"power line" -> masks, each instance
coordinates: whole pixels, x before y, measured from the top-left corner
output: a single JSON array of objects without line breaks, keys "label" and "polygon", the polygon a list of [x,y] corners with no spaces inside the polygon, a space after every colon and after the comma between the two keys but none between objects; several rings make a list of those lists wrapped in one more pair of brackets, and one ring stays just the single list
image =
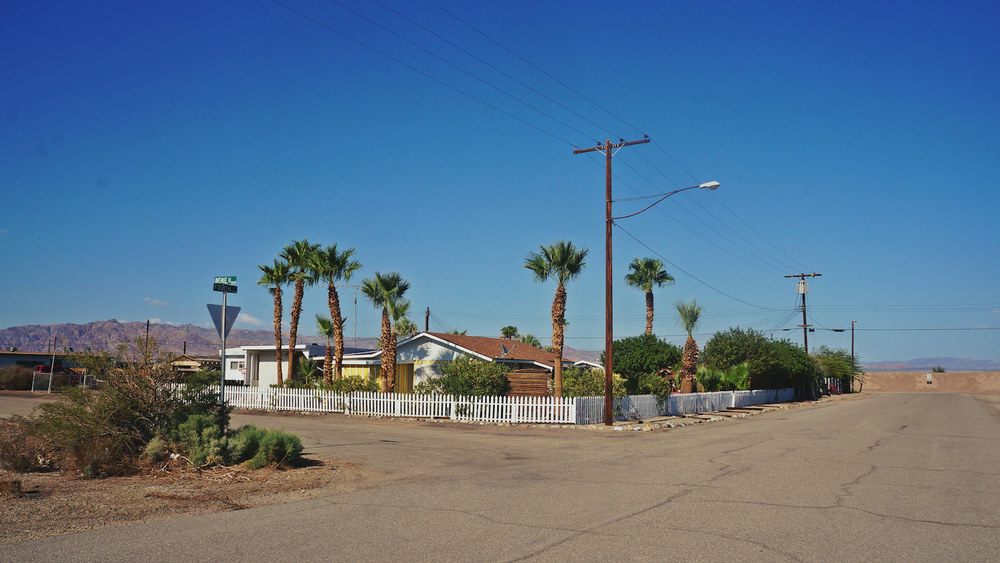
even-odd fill
[{"label": "power line", "polygon": [[653,249],[619,224],[615,223],[613,224],[642,246],[654,254],[662,260],[701,284],[724,296],[749,306],[760,309],[767,310],[776,310],[767,307],[763,307],[749,302],[731,295],[711,285],[692,274],[671,261]]},{"label": "power line", "polygon": [[336,28],[278,0],[270,0],[275,4],[280,6],[304,18],[365,48],[452,90],[515,120],[570,146],[575,146],[574,143],[523,119],[449,83],[415,67],[394,56],[387,53]]},{"label": "power line", "polygon": [[590,135],[540,109],[459,65],[440,55],[405,37],[401,34],[347,6],[338,0],[329,0],[333,3],[389,33],[415,47],[471,77],[535,111],[544,116],[585,137],[589,137]]},{"label": "power line", "polygon": [[513,50],[461,18],[452,12],[441,6],[432,0],[427,0],[428,3],[436,7],[464,25],[471,29],[496,45],[505,50],[533,68],[604,112],[612,116],[641,134],[645,134],[641,129],[633,125],[624,119],[574,88],[533,63]]},{"label": "power line", "polygon": [[590,124],[613,136],[609,130],[585,116],[554,99],[519,79],[437,33],[396,10],[379,0],[373,0],[379,5],[416,26],[448,44],[513,81]]}]

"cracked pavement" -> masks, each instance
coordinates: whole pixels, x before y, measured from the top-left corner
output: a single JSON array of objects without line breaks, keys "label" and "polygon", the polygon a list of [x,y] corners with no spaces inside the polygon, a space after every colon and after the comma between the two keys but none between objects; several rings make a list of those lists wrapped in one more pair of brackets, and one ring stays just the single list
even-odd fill
[{"label": "cracked pavement", "polygon": [[930,560],[1000,561],[1000,395],[875,394],[731,420],[654,432],[610,433],[381,420],[338,416],[236,415],[233,422],[282,429],[299,434],[309,453],[358,462],[384,473],[384,482],[375,488],[320,499],[150,523],[7,545],[0,560],[140,560],[155,556],[200,561],[224,559],[302,561],[341,559],[400,561],[718,560],[745,557],[775,561],[867,560]]}]

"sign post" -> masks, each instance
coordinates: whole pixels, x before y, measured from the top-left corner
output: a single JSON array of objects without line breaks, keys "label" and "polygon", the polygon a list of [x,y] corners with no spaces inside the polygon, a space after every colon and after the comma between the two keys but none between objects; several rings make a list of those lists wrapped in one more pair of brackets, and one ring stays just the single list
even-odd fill
[{"label": "sign post", "polygon": [[236,276],[217,276],[214,281],[213,290],[223,294],[223,300],[221,309],[218,316],[212,305],[208,305],[209,310],[220,334],[222,347],[220,356],[221,364],[219,399],[220,406],[225,406],[225,389],[226,357],[226,338],[239,312],[239,308],[233,307],[233,314],[231,319],[227,319],[227,310],[226,299],[228,293],[237,293]]}]

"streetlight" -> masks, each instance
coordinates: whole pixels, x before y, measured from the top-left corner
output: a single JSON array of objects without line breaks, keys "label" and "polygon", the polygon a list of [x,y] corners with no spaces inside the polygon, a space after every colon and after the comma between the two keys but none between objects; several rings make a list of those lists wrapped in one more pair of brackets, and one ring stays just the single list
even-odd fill
[{"label": "streetlight", "polygon": [[[697,185],[679,189],[663,194],[618,200],[610,200],[610,186],[608,190],[606,206],[607,213],[606,238],[606,309],[605,352],[605,425],[613,425],[613,403],[612,392],[613,370],[612,352],[613,334],[612,276],[612,258],[611,227],[615,220],[633,217],[642,213],[653,207],[669,197],[681,192],[694,189],[706,189],[714,191],[721,185],[718,181],[709,181]],[[658,200],[638,212],[614,218],[611,213],[612,202],[640,199],[645,199],[660,196]]]}]

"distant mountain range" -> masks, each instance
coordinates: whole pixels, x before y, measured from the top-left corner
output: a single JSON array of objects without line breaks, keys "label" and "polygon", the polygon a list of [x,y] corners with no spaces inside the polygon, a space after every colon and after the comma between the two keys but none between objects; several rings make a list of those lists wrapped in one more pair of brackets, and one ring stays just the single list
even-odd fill
[{"label": "distant mountain range", "polygon": [[[49,352],[54,338],[57,351],[111,350],[119,343],[132,341],[137,338],[145,336],[146,322],[120,322],[113,319],[84,324],[31,325],[11,327],[0,331],[0,351],[15,348],[24,352]],[[206,355],[218,355],[221,342],[216,329],[187,325],[150,324],[149,335],[157,341],[161,350],[177,354]],[[232,329],[227,339],[227,347],[237,347],[247,345],[274,345],[274,331]],[[564,351],[564,357],[572,360],[596,360],[600,355],[599,351],[584,351],[566,347]],[[345,347],[374,349],[378,340],[374,337],[354,338],[346,337]],[[300,344],[325,344],[325,337],[299,334],[296,342]],[[288,343],[288,335],[286,331],[283,335],[284,344]]]},{"label": "distant mountain range", "polygon": [[[81,351],[88,349],[107,350],[114,348],[118,343],[130,341],[145,335],[146,324],[142,322],[120,322],[114,319],[83,324],[32,325],[11,327],[0,331],[0,350],[16,349],[27,352],[50,352],[52,340],[56,338],[56,349],[61,352],[70,349]],[[193,355],[218,355],[220,343],[218,334],[214,329],[188,325],[151,324],[149,331],[151,337],[156,339],[163,351],[179,354],[186,352]],[[948,357],[931,357],[899,361],[870,362],[863,365],[870,371],[929,371],[939,365],[949,371],[1000,371],[1000,360],[977,360]],[[273,331],[233,329],[227,339],[227,347],[274,344]],[[577,350],[566,346],[563,357],[576,361],[581,360],[598,361],[601,351]],[[347,347],[375,349],[377,341],[376,337],[348,338],[344,342]],[[299,344],[325,344],[325,337],[299,334],[298,339]],[[282,335],[286,344],[288,336],[287,331]]]}]

